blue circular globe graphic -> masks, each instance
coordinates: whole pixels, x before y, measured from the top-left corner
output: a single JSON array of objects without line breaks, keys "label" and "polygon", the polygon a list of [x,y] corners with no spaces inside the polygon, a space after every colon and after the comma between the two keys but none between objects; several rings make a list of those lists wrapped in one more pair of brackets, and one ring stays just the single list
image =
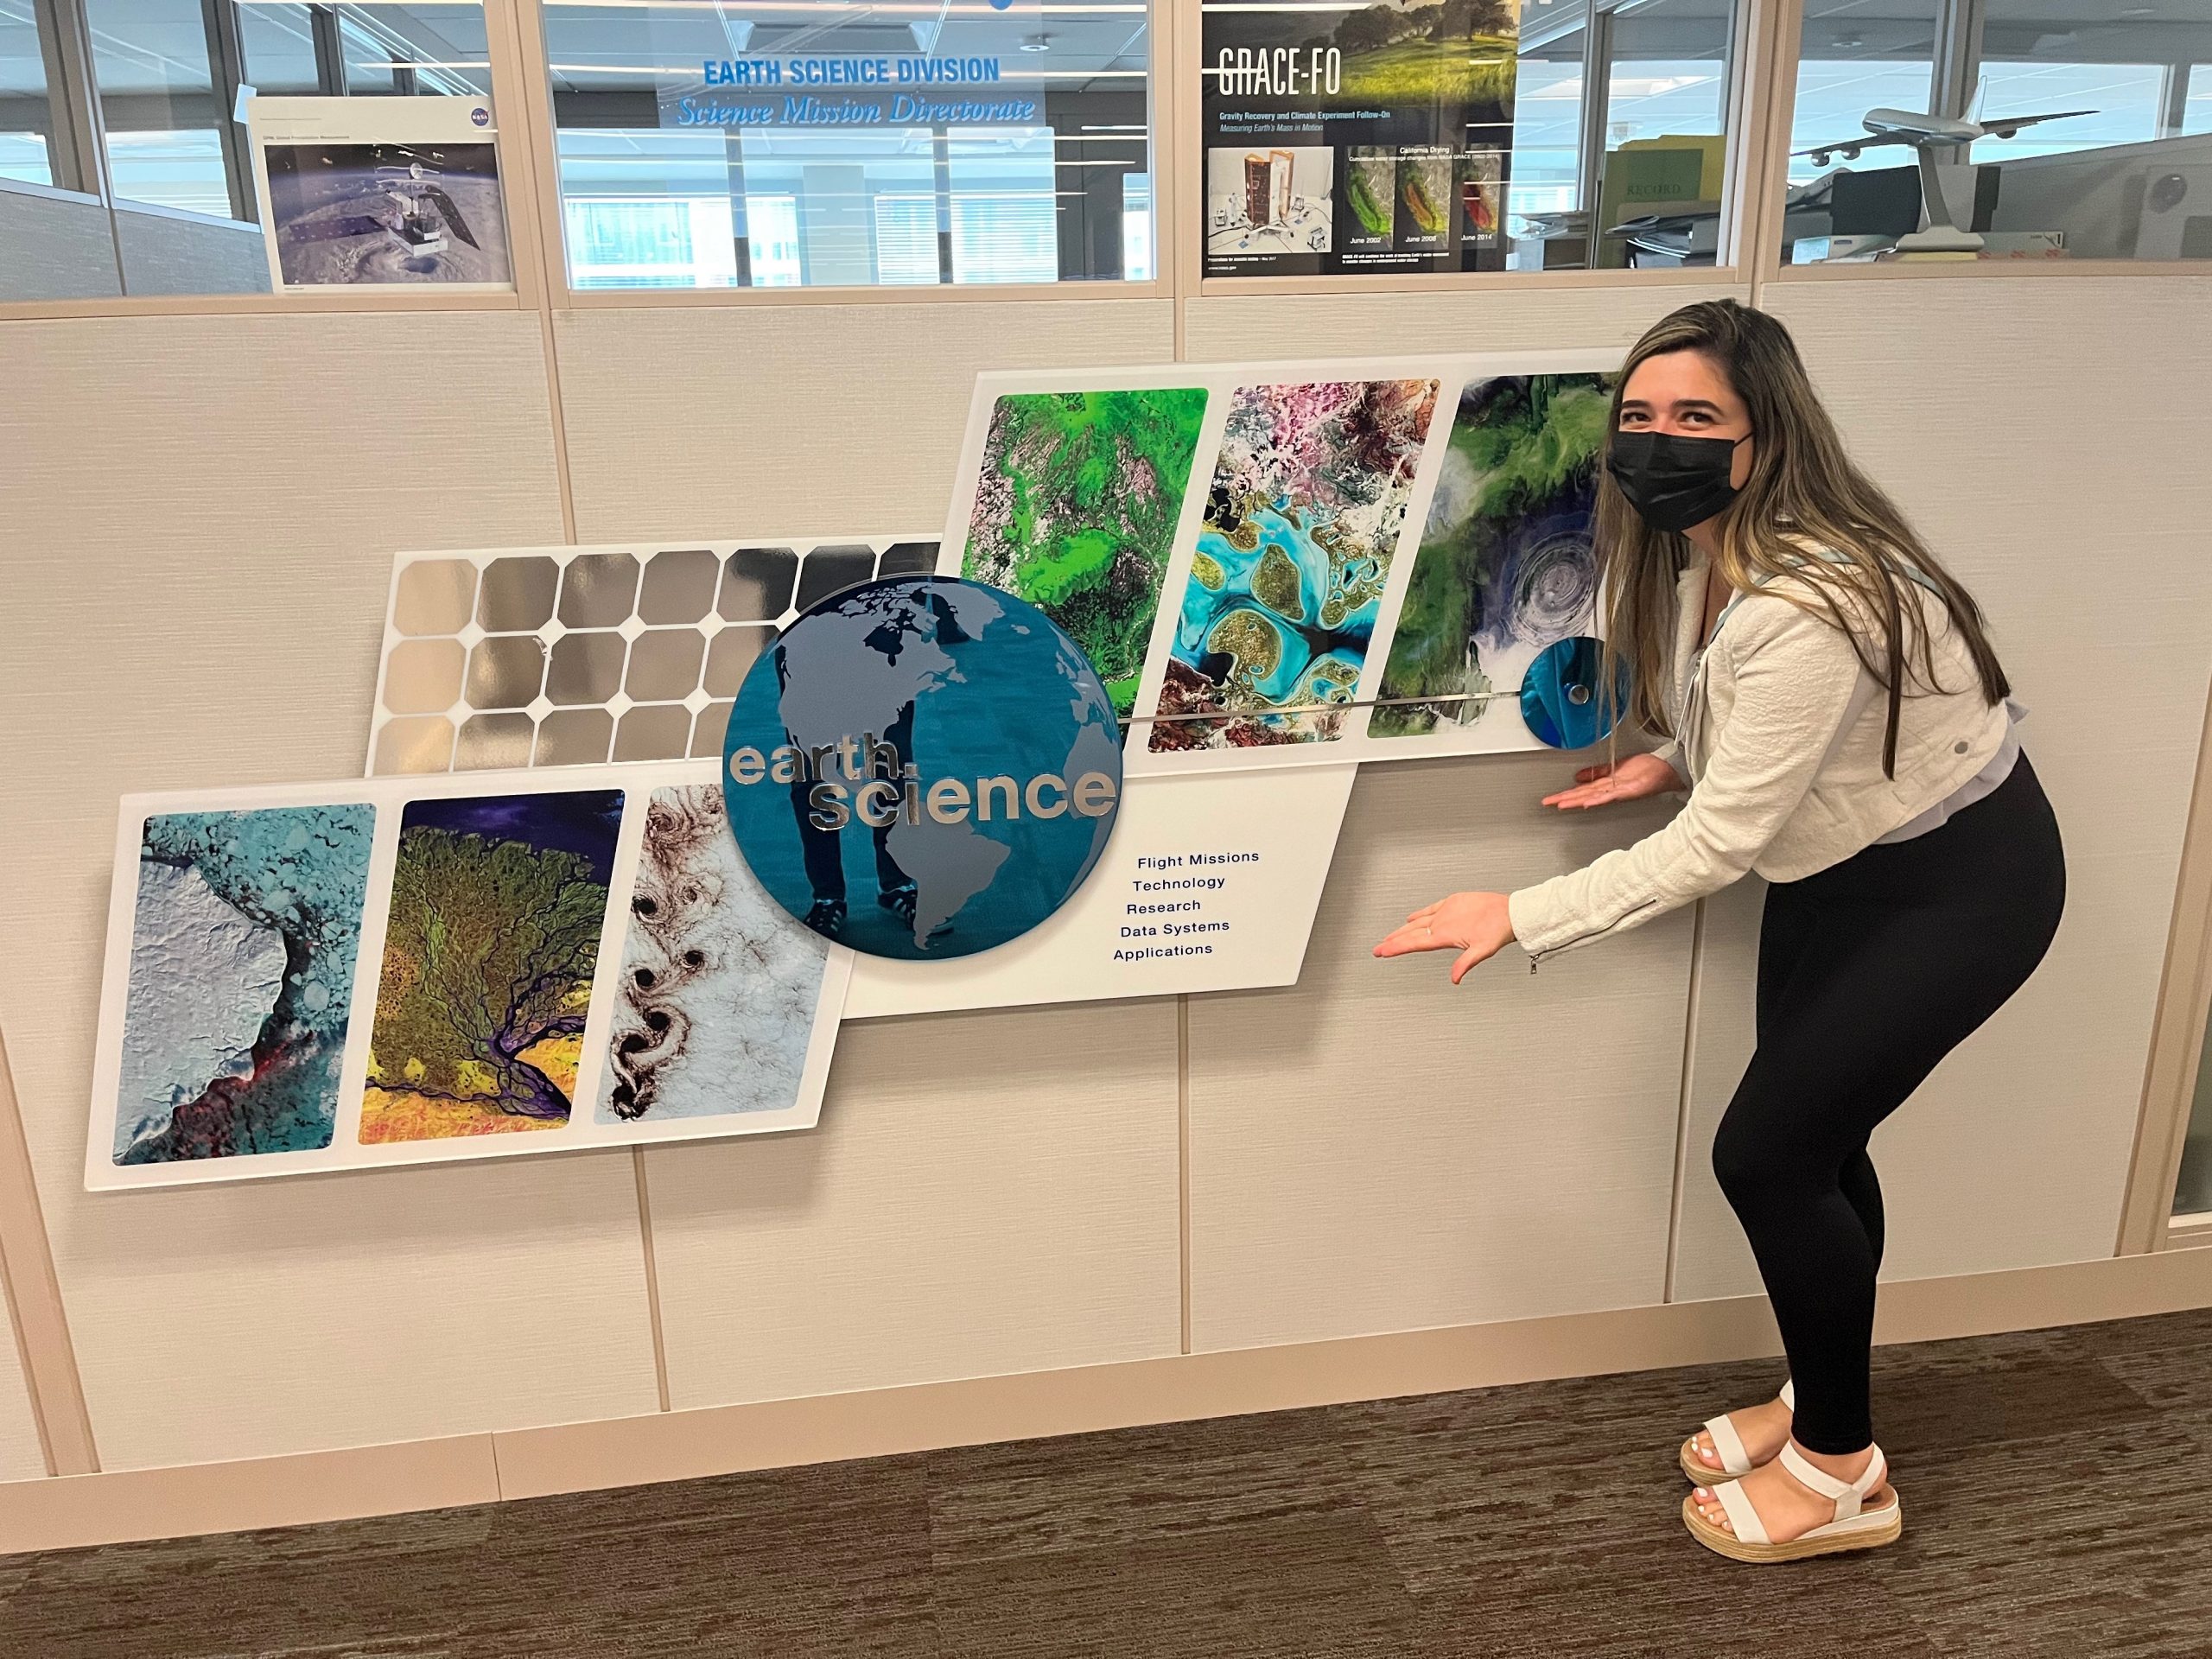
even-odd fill
[{"label": "blue circular globe graphic", "polygon": [[1525,670],[1519,705],[1530,734],[1554,748],[1577,749],[1594,746],[1611,734],[1626,711],[1630,689],[1630,670],[1624,661],[1617,664],[1615,684],[1609,696],[1603,687],[1603,645],[1587,636],[1560,639],[1540,652]]},{"label": "blue circular globe graphic", "polygon": [[960,957],[1005,944],[1042,923],[1076,892],[1111,836],[1122,784],[1122,742],[1113,705],[1085,654],[1038,608],[1002,590],[951,576],[903,575],[862,583],[828,597],[800,616],[750,668],[728,721],[722,779],[729,823],[744,858],[769,895],[818,933],[872,955],[908,960]]}]

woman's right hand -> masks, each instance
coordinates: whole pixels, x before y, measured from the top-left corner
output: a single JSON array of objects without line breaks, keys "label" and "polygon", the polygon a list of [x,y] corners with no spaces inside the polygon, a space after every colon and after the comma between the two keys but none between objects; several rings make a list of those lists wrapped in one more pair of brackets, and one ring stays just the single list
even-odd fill
[{"label": "woman's right hand", "polygon": [[1651,796],[1685,787],[1685,782],[1669,763],[1649,753],[1611,762],[1583,768],[1575,772],[1576,787],[1545,797],[1541,804],[1564,810],[1583,810]]}]

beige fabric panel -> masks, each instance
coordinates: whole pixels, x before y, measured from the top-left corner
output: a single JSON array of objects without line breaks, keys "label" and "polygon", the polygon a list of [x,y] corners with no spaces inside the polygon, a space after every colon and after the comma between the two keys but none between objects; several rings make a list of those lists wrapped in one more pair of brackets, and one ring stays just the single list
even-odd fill
[{"label": "beige fabric panel", "polygon": [[1546,961],[1537,974],[1513,946],[1452,988],[1446,954],[1377,962],[1369,949],[1417,906],[1463,888],[1510,889],[1567,868],[1658,827],[1666,804],[1565,817],[1537,802],[1572,776],[1566,758],[1548,753],[1363,767],[1298,986],[1193,1000],[1190,1040],[1192,1344],[1198,1351],[1660,1302],[1663,1290],[1691,935],[1688,912]]},{"label": "beige fabric panel", "polygon": [[48,1474],[38,1430],[15,1338],[5,1317],[4,1309],[0,1309],[0,1482],[35,1478]]},{"label": "beige fabric panel", "polygon": [[[2212,414],[2202,391],[2212,381],[2212,276],[1770,285],[1766,302],[1791,326],[1854,451],[1987,608],[2018,699],[2031,710],[2023,742],[2055,804],[2069,855],[2068,912],[2051,955],[2021,995],[1938,1071],[1873,1142],[1891,1224],[1885,1277],[1921,1278],[2106,1256],[2114,1249],[2212,658],[2212,571],[2205,526],[2212,521]],[[1709,1179],[1688,1189],[1678,1294],[1708,1297],[1753,1287],[1745,1251],[1724,1237],[1734,1224]],[[1700,1049],[1691,1155],[1702,1160],[1749,1046],[1747,1017],[1731,1055],[1718,1040]],[[1708,994],[1736,971],[1708,957]]]},{"label": "beige fabric panel", "polygon": [[646,1153],[672,1406],[683,1408],[1174,1355],[1179,1345],[1177,1011],[1173,998],[846,1024],[818,1130],[809,1135],[664,1148]]},{"label": "beige fabric panel", "polygon": [[579,539],[585,543],[673,536],[848,532],[940,524],[947,510],[975,375],[982,370],[1160,363],[1173,359],[1173,308],[1168,301],[1075,301],[597,308],[557,315],[561,381]]},{"label": "beige fabric panel", "polygon": [[539,323],[513,313],[64,321],[0,327],[0,491],[20,535],[0,562],[0,612],[12,625],[0,664],[1,842],[12,878],[0,887],[0,1011],[102,1463],[118,1469],[404,1440],[652,1409],[657,1396],[632,1160],[618,1154],[89,1197],[79,1185],[116,800],[125,791],[346,776],[361,771],[390,556],[398,548],[556,542],[562,534]]},{"label": "beige fabric panel", "polygon": [[1705,901],[1694,1029],[1688,1058],[1689,1113],[1682,1171],[1682,1220],[1676,1246],[1673,1300],[1689,1300],[1761,1293],[1762,1286],[1748,1243],[1733,1220],[1713,1171],[1711,1155],[1714,1130],[1753,1050],[1758,937],[1766,885],[1757,876],[1751,876]]},{"label": "beige fabric panel", "polygon": [[1648,326],[1678,306],[1715,297],[1748,298],[1748,289],[1737,284],[1647,284],[1611,288],[1502,289],[1477,293],[1358,293],[1313,296],[1207,296],[1187,301],[1185,322],[1185,356],[1194,361],[1550,348],[1559,350],[1630,346]]}]

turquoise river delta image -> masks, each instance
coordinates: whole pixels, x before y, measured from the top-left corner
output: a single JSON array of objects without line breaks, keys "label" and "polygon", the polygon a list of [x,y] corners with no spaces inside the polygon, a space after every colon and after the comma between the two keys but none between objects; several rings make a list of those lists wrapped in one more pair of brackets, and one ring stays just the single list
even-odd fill
[{"label": "turquoise river delta image", "polygon": [[1440,386],[1432,378],[1245,386],[1235,393],[1209,489],[1204,522],[1181,601],[1149,745],[1154,752],[1244,747],[1334,740],[1343,728],[1342,704],[1351,701],[1363,671]]}]

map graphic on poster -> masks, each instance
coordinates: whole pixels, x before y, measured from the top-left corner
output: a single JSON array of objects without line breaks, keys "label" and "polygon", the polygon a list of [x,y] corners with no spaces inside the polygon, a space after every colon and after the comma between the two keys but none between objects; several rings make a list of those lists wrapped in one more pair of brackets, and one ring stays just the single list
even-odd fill
[{"label": "map graphic on poster", "polygon": [[725,791],[729,824],[747,865],[768,896],[817,934],[871,955],[908,960],[969,956],[1019,937],[1050,916],[1080,887],[1109,839],[1122,779],[1120,735],[1111,702],[1083,651],[1035,607],[1006,592],[960,578],[908,575],[861,584],[826,599],[798,619],[751,669],[728,723]]},{"label": "map graphic on poster", "polygon": [[1204,235],[1205,276],[1292,276],[1374,271],[1503,270],[1503,213],[1512,135],[1520,0],[1388,0],[1332,10],[1302,3],[1205,10],[1203,38]]}]

